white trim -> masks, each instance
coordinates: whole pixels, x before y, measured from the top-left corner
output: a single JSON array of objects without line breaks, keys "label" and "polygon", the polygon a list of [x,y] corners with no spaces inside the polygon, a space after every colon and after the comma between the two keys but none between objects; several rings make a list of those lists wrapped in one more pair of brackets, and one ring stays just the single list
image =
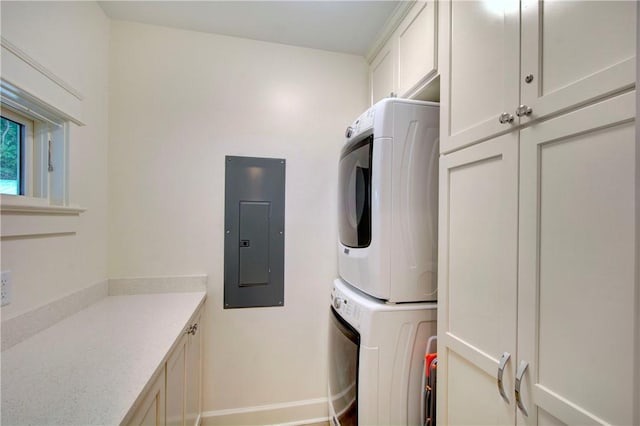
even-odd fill
[{"label": "white trim", "polygon": [[47,199],[2,194],[0,206],[0,239],[56,235],[74,234],[77,230],[79,214],[86,210],[77,206],[67,206],[49,205]]},{"label": "white trim", "polygon": [[272,425],[273,426],[297,426],[313,424],[321,423],[330,421],[330,417],[326,416],[328,417],[322,417],[302,420],[284,423],[280,423]]},{"label": "white trim", "polygon": [[19,213],[15,214],[2,214],[0,238],[3,240],[27,237],[52,236],[55,235],[71,235],[77,233],[78,223],[78,216],[71,215],[47,214],[32,214]]},{"label": "white trim", "polygon": [[81,101],[84,99],[83,95],[69,84],[49,70],[25,52],[9,41],[4,37],[0,37],[0,45],[3,47],[33,68],[39,72],[44,76],[76,98]]},{"label": "white trim", "polygon": [[236,424],[252,424],[260,420],[261,424],[282,425],[294,425],[309,424],[328,420],[328,397],[318,398],[271,404],[227,409],[208,411],[202,413],[203,424],[208,425],[212,425],[223,424],[227,425]]},{"label": "white trim", "polygon": [[0,91],[3,99],[10,99],[33,111],[54,121],[70,121],[82,127],[83,103],[82,96],[74,89],[32,58],[9,42],[3,37],[0,44],[2,60],[2,70]]},{"label": "white trim", "polygon": [[0,102],[8,107],[21,112],[24,114],[30,115],[40,120],[52,125],[56,127],[61,127],[61,124],[50,119],[41,114],[36,111],[17,102],[8,97],[4,96],[0,93]]},{"label": "white trim", "polygon": [[372,45],[365,56],[366,61],[370,64],[383,47],[391,37],[404,18],[409,12],[416,1],[417,0],[409,0],[407,1],[401,1],[396,7],[391,15],[387,20],[380,34],[376,40]]},{"label": "white trim", "polygon": [[[8,79],[5,70],[0,81],[0,96],[2,103],[22,111],[26,114],[59,126],[65,121],[69,121],[79,126],[84,126],[84,124],[79,118],[80,111],[71,111],[65,112],[60,99],[48,102],[44,101],[33,94],[29,91],[22,88],[11,79]],[[66,105],[74,109],[80,108],[82,102],[67,94],[64,96],[73,99],[74,106]],[[63,90],[57,85],[50,86]]]},{"label": "white trim", "polygon": [[0,211],[2,214],[23,213],[39,214],[62,215],[74,215],[76,216],[86,211],[85,208],[78,206],[71,206],[49,205],[47,199],[43,198],[30,197],[2,194],[0,197]]},{"label": "white trim", "polygon": [[320,398],[295,401],[284,403],[279,403],[264,405],[245,407],[240,408],[226,409],[203,412],[202,417],[214,417],[235,414],[239,414],[275,410],[315,404],[328,403],[328,398],[324,397],[325,398]]}]

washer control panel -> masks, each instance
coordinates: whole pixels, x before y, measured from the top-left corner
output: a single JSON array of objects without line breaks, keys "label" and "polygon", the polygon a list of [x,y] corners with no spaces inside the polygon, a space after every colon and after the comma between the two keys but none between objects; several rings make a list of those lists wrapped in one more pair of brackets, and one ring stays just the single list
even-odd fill
[{"label": "washer control panel", "polygon": [[360,325],[361,308],[354,300],[350,298],[341,291],[334,287],[331,293],[331,301],[333,308],[337,311],[340,316],[352,325],[358,329]]}]

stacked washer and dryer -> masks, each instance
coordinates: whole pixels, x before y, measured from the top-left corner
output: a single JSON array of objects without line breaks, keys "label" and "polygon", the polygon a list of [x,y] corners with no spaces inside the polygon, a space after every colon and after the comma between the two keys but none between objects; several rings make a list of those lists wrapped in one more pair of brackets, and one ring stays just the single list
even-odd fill
[{"label": "stacked washer and dryer", "polygon": [[334,425],[419,425],[425,423],[424,380],[425,351],[436,351],[426,347],[436,334],[438,173],[439,104],[390,98],[377,103],[360,116],[347,130],[339,165],[339,234],[338,253],[339,277],[334,281],[331,296],[331,323],[329,337],[329,367],[328,392],[331,421]]}]

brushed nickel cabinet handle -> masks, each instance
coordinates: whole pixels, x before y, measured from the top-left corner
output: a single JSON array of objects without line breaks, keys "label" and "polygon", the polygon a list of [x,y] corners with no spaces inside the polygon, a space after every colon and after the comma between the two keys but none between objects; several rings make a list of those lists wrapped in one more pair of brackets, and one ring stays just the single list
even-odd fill
[{"label": "brushed nickel cabinet handle", "polygon": [[510,402],[504,390],[503,383],[503,375],[504,369],[510,358],[510,353],[504,352],[500,360],[497,377],[497,384],[499,392],[503,399],[508,403]]},{"label": "brushed nickel cabinet handle", "polygon": [[499,122],[502,124],[508,124],[513,122],[515,120],[514,119],[513,115],[507,112],[503,112],[499,117]]},{"label": "brushed nickel cabinet handle", "polygon": [[520,409],[525,416],[529,416],[527,410],[523,403],[520,390],[523,377],[528,367],[528,363],[523,360],[519,365],[516,373],[515,388],[515,397],[518,408]]},{"label": "brushed nickel cabinet handle", "polygon": [[525,116],[529,116],[532,112],[532,108],[526,105],[520,105],[516,110],[516,115],[519,117]]}]

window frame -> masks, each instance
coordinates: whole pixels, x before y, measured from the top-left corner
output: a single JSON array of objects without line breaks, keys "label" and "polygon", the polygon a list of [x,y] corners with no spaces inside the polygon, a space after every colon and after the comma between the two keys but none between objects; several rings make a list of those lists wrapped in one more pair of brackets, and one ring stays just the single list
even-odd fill
[{"label": "window frame", "polygon": [[67,171],[68,159],[68,136],[69,130],[68,123],[57,123],[38,114],[29,108],[23,107],[24,111],[18,111],[20,105],[14,102],[9,105],[6,98],[2,97],[0,101],[0,114],[25,126],[25,131],[23,171],[23,193],[19,195],[0,194],[1,200],[3,205],[19,203],[63,207],[68,205],[68,175]]},{"label": "window frame", "polygon": [[[28,195],[14,195],[0,194],[1,231],[0,239],[6,239],[52,235],[67,235],[76,233],[79,222],[78,215],[86,209],[69,204],[69,150],[71,125],[84,126],[82,118],[84,109],[82,93],[33,57],[2,35],[0,42],[2,61],[2,74],[0,78],[0,99],[2,103],[24,115],[34,118],[36,123],[44,123],[34,127],[33,159],[37,162],[32,168],[47,171],[32,179],[33,185]],[[49,148],[49,139],[52,145],[53,172],[48,172]]]},{"label": "window frame", "polygon": [[[0,194],[1,229],[0,234],[1,239],[54,235],[64,235],[75,234],[78,224],[78,216],[87,209],[69,204],[69,146],[70,120],[55,109],[40,101],[24,91],[16,90],[0,77],[0,107],[2,114],[25,118],[33,123],[30,132],[30,138],[25,138],[25,153],[27,166],[23,173],[24,178],[24,195]],[[52,164],[52,171],[48,168]]]}]

